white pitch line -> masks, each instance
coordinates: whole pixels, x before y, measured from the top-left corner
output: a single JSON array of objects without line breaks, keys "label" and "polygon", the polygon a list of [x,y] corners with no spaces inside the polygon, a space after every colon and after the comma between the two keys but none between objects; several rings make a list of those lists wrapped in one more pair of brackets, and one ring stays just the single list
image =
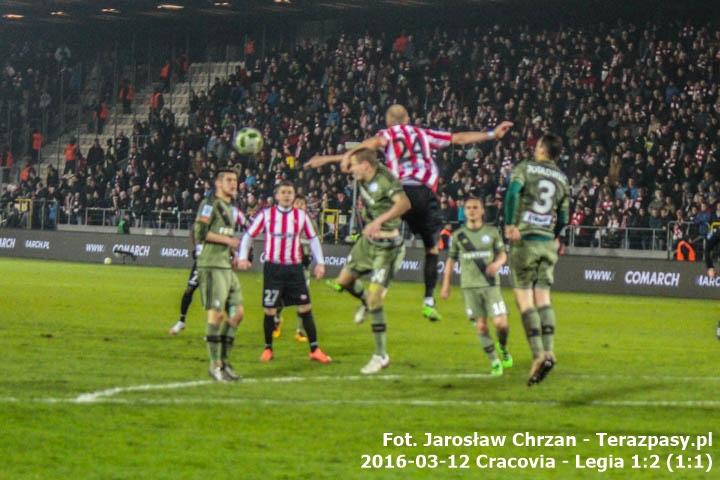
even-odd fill
[{"label": "white pitch line", "polygon": [[[125,405],[239,405],[244,404],[278,406],[287,405],[360,406],[392,406],[430,407],[443,406],[449,407],[462,406],[489,406],[494,405],[511,406],[618,407],[658,407],[720,409],[720,401],[708,400],[682,400],[676,401],[654,400],[630,400],[578,402],[555,400],[505,400],[501,399],[471,400],[402,399],[384,399],[380,400],[372,399],[323,399],[311,400],[289,399],[215,398],[194,398],[190,397],[180,398],[123,398],[101,397],[91,403],[98,404]],[[26,401],[30,403],[61,404],[80,404],[89,402],[79,402],[74,398],[34,398]],[[12,397],[0,397],[0,403],[16,403],[22,401]]]},{"label": "white pitch line", "polygon": [[101,398],[108,398],[120,393],[128,392],[141,391],[166,390],[179,389],[205,385],[215,383],[207,379],[206,381],[199,381],[181,382],[162,384],[153,384],[139,385],[124,387],[117,387],[79,395],[73,400],[78,403],[90,403],[96,401]]},{"label": "white pitch line", "polygon": [[[372,376],[358,375],[330,376],[304,376],[267,377],[261,378],[256,377],[244,378],[238,383],[243,384],[276,383],[284,383],[346,381],[352,382],[361,381],[425,380],[460,379],[494,379],[490,374],[470,373],[450,373],[446,374],[429,374],[415,375],[389,374]],[[171,390],[181,389],[207,385],[216,383],[210,380],[202,381],[179,382],[162,384],[148,384],[123,387],[116,387],[78,395],[73,401],[80,403],[91,403],[104,398],[109,398],[121,393],[142,391]],[[600,375],[578,374],[565,374],[565,376],[577,378],[608,379],[633,379],[669,381],[719,381],[720,377],[684,377],[664,376]]]}]

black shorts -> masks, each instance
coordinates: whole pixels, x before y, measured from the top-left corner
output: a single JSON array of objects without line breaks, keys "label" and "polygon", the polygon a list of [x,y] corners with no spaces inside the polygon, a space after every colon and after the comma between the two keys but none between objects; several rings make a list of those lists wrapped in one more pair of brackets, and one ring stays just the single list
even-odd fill
[{"label": "black shorts", "polygon": [[277,308],[281,306],[302,305],[306,305],[310,303],[310,297],[302,265],[283,265],[266,262],[263,268],[264,279],[263,292],[263,307],[268,308]]},{"label": "black shorts", "polygon": [[187,287],[189,288],[196,289],[199,285],[198,273],[196,261],[195,263],[194,261],[190,275],[187,282]]},{"label": "black shorts", "polygon": [[402,218],[407,224],[413,234],[421,237],[425,248],[431,248],[436,245],[443,225],[442,217],[439,204],[436,196],[432,190],[425,186],[404,185],[403,188],[410,202],[411,206],[410,210],[404,214]]}]

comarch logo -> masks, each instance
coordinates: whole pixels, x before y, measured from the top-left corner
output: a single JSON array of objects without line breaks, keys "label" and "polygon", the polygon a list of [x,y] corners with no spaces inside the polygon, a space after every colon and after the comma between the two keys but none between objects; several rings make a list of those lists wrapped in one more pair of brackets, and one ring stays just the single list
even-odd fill
[{"label": "comarch logo", "polygon": [[584,278],[586,281],[597,282],[612,282],[615,277],[615,272],[611,271],[602,270],[586,269],[584,272]]},{"label": "comarch logo", "polygon": [[325,256],[324,260],[326,266],[339,266],[341,267],[345,265],[347,261],[347,257],[333,256]]},{"label": "comarch logo", "polygon": [[720,277],[716,276],[717,277],[712,278],[706,275],[700,275],[695,278],[695,284],[700,287],[706,287],[713,288],[720,287]]},{"label": "comarch logo", "polygon": [[15,247],[16,242],[16,238],[8,237],[0,237],[0,249],[14,249]]},{"label": "comarch logo", "polygon": [[38,249],[49,250],[50,248],[50,242],[48,241],[34,240],[26,240],[25,243],[25,248],[30,249]]},{"label": "comarch logo", "polygon": [[164,257],[181,258],[185,258],[189,257],[189,253],[188,249],[172,248],[166,247],[161,249],[161,256]]},{"label": "comarch logo", "polygon": [[113,247],[113,252],[124,253],[130,253],[137,257],[148,257],[150,254],[150,245],[126,244],[115,244]]},{"label": "comarch logo", "polygon": [[668,287],[679,287],[680,273],[674,272],[642,271],[637,271],[631,270],[626,272],[624,279],[626,284],[631,285],[655,286]]},{"label": "comarch logo", "polygon": [[103,244],[87,243],[85,247],[86,251],[86,253],[104,253],[105,251],[105,245]]},{"label": "comarch logo", "polygon": [[405,270],[414,271],[419,271],[421,268],[421,262],[413,260],[403,260],[400,266],[400,270],[405,271]]}]

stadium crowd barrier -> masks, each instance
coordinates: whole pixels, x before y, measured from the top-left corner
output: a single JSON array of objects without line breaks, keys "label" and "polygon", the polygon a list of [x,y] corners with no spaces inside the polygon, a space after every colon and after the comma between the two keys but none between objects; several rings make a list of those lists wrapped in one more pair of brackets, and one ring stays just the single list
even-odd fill
[{"label": "stadium crowd barrier", "polygon": [[[720,280],[707,277],[702,263],[678,262],[659,260],[576,256],[566,256],[561,258],[556,271],[555,290],[577,292],[678,297],[706,299],[720,299]],[[84,232],[57,232],[6,229],[0,231],[0,256],[94,263],[102,264],[106,257],[111,257],[114,263],[125,263],[149,266],[187,268],[191,266],[191,246],[187,237],[107,234]],[[422,281],[424,251],[419,248],[409,248],[396,278],[403,281]],[[334,275],[344,266],[350,246],[327,244],[324,248],[327,275]],[[509,286],[509,269],[506,265],[500,272],[502,286]],[[260,263],[256,257],[252,271],[260,270]],[[128,255],[116,254],[117,249],[132,253],[133,259]],[[438,268],[441,272],[445,262],[442,256]],[[257,243],[255,251],[261,252],[261,244]],[[458,279],[457,268],[453,279]]]}]

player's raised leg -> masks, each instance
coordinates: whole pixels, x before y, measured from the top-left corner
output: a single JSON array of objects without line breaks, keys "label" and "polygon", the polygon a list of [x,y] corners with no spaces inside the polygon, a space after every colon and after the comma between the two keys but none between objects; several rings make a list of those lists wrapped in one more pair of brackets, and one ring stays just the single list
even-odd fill
[{"label": "player's raised leg", "polygon": [[555,314],[550,298],[550,288],[540,288],[536,287],[534,290],[534,298],[540,319],[542,340],[543,346],[545,353],[545,360],[538,373],[538,381],[542,381],[554,367],[557,361],[554,351],[554,340],[556,319]]},{"label": "player's raised leg", "polygon": [[426,251],[424,267],[424,281],[425,291],[423,303],[423,315],[431,321],[437,321],[443,318],[437,309],[435,303],[434,292],[438,279],[438,266],[439,252],[436,245],[431,248],[427,248]]},{"label": "player's raised leg", "polygon": [[349,269],[343,268],[334,283],[330,284],[338,291],[345,291],[360,301],[360,303],[354,315],[354,321],[357,325],[363,322],[367,313],[367,303],[366,294],[362,283],[359,279],[359,275]]},{"label": "player's raised leg", "polygon": [[531,288],[515,288],[513,291],[518,309],[520,311],[523,325],[528,343],[533,357],[529,375],[529,384],[536,383],[536,381],[531,381],[536,375],[545,359],[541,333],[541,323],[539,315],[534,304],[533,291]]}]

